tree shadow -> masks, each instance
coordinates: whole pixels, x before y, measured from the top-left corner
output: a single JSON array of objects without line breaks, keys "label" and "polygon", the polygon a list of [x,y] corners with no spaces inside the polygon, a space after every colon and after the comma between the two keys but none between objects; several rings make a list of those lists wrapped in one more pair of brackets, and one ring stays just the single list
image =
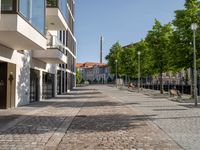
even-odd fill
[{"label": "tree shadow", "polygon": [[149,98],[156,99],[165,99],[169,97],[167,96],[149,96]]},{"label": "tree shadow", "polygon": [[[61,101],[63,99],[60,99],[60,101],[53,101],[49,100],[50,101],[45,101],[35,102],[27,105],[25,106],[31,108],[38,107],[43,107],[50,106],[55,108],[64,107],[68,108],[72,107],[70,108],[88,107],[101,107],[112,106],[116,106],[133,105],[137,105],[140,103],[124,103],[114,102],[110,102],[105,100],[99,101],[86,101],[88,102],[80,101]],[[57,103],[57,105],[54,104]]]},{"label": "tree shadow", "polygon": [[71,91],[93,91],[97,89],[87,88],[76,88]]},{"label": "tree shadow", "polygon": [[185,109],[175,108],[173,109],[153,109],[153,111],[180,111],[187,110],[189,109]]},{"label": "tree shadow", "polygon": [[89,95],[78,96],[72,95],[73,96],[68,95],[70,96],[65,96],[59,97],[61,96],[53,98],[54,99],[61,100],[65,99],[63,100],[67,100],[70,99],[68,100],[73,99],[92,99],[101,98],[105,98],[108,96],[102,95],[91,96]]},{"label": "tree shadow", "polygon": [[67,93],[66,95],[90,95],[103,94],[100,92],[81,92],[77,93],[72,91],[71,93]]},{"label": "tree shadow", "polygon": [[23,66],[24,67],[20,68],[20,72],[18,76],[17,90],[18,100],[18,105],[16,106],[24,105],[28,103],[29,103],[29,95],[30,91],[29,87],[30,83],[30,68],[29,64],[30,64],[28,59],[30,58],[27,56],[26,55],[28,54],[25,54],[25,56],[22,56],[22,60]]},{"label": "tree shadow", "polygon": [[79,132],[89,133],[92,132],[106,132],[111,131],[128,130],[136,128],[139,128],[145,125],[146,125],[145,120],[149,120],[149,118],[153,116],[149,115],[147,116],[145,115],[134,115],[114,114],[108,115],[83,115],[75,116],[75,119],[71,116],[47,116],[29,115],[17,116],[13,115],[8,117],[15,118],[23,117],[27,118],[18,123],[14,126],[4,131],[0,132],[0,135],[14,135],[35,134],[41,134],[48,133],[56,131],[60,132],[64,130],[56,130],[63,127],[61,125],[66,118],[70,119],[74,119],[73,120],[69,128],[70,131]]},{"label": "tree shadow", "polygon": [[200,105],[195,106],[194,103],[194,101],[192,105],[192,103],[185,104],[181,104],[178,106],[182,106],[186,108],[200,108]]}]

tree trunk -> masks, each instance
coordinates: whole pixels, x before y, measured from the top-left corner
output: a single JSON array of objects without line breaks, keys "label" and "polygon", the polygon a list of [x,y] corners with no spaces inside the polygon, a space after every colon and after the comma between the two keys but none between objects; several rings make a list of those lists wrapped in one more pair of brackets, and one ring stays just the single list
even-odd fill
[{"label": "tree trunk", "polygon": [[160,93],[163,94],[163,84],[162,71],[160,74]]}]

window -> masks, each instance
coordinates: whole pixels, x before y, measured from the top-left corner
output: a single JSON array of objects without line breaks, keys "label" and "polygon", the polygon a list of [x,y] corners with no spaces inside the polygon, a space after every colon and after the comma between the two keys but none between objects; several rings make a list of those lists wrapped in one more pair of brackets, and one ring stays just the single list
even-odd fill
[{"label": "window", "polygon": [[4,11],[13,11],[13,0],[1,0],[1,10]]}]

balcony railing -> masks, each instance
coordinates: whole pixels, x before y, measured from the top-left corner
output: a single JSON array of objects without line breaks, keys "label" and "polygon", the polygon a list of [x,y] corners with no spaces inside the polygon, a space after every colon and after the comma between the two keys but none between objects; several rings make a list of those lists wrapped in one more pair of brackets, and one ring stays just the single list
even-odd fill
[{"label": "balcony railing", "polygon": [[63,54],[65,50],[65,48],[64,50],[63,45],[60,41],[57,36],[49,35],[47,35],[47,48],[51,49],[55,49],[55,48],[62,52]]}]

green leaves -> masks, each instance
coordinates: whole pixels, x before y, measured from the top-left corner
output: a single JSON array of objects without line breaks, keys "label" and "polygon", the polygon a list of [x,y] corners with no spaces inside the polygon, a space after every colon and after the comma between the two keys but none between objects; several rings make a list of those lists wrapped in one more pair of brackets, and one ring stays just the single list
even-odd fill
[{"label": "green leaves", "polygon": [[81,83],[82,77],[82,76],[79,70],[77,68],[76,70],[76,83],[79,84]]},{"label": "green leaves", "polygon": [[121,57],[120,59],[120,54],[122,51],[123,50],[120,44],[118,43],[120,42],[117,42],[111,47],[110,52],[106,57],[107,62],[108,60],[108,64],[110,67],[111,73],[113,74],[115,73],[116,61],[117,60],[118,69],[118,73],[121,74],[122,72],[122,70],[120,61]]},{"label": "green leaves", "polygon": [[170,48],[172,33],[173,31],[170,23],[162,26],[160,22],[157,20],[155,20],[155,23],[152,29],[152,30],[149,31],[145,40],[147,42],[149,50],[151,51],[151,57],[152,69],[153,69],[152,73],[154,74],[161,73],[168,70],[169,68],[169,55],[168,51]]}]

